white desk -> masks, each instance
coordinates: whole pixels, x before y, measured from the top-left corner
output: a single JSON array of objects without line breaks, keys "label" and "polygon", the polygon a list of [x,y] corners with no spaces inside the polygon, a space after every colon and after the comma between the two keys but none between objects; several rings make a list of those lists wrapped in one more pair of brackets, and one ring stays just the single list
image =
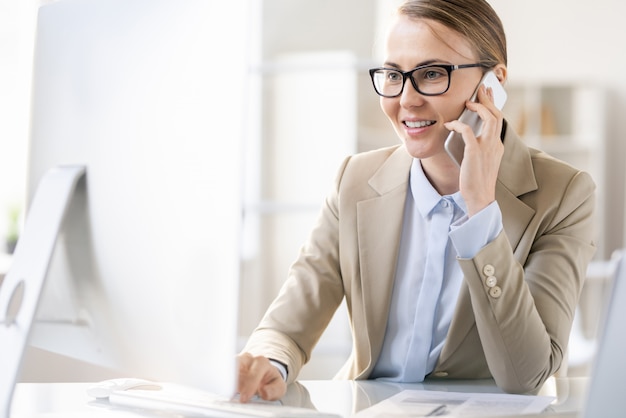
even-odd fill
[{"label": "white desk", "polygon": [[[369,407],[406,389],[415,389],[462,392],[500,392],[491,381],[472,381],[442,382],[432,381],[421,384],[393,384],[371,381],[318,381],[304,381],[291,385],[283,403],[296,406],[312,407],[324,411],[336,413],[346,418],[363,409]],[[36,417],[56,418],[65,417],[155,417],[166,418],[166,414],[154,415],[115,408],[103,402],[96,401],[86,395],[85,390],[89,385],[85,383],[22,383],[17,386],[13,400],[11,418]],[[587,378],[551,378],[546,384],[539,394],[544,395],[556,396],[556,400],[550,408],[554,411],[563,412],[578,411],[581,406],[581,400],[586,390]]]}]

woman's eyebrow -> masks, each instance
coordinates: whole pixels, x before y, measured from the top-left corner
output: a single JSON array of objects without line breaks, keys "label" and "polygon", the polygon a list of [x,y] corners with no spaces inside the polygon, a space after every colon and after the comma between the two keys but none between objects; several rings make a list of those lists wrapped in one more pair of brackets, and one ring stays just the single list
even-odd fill
[{"label": "woman's eyebrow", "polygon": [[400,66],[392,62],[386,61],[385,61],[382,66],[387,68],[392,67],[398,69],[400,69]]},{"label": "woman's eyebrow", "polygon": [[[436,59],[431,59],[422,62],[410,68],[416,68],[421,66],[433,64],[438,63],[445,63],[448,61]],[[393,62],[387,61],[386,60],[383,64],[384,67],[390,67],[398,69],[401,69],[401,66]]]}]

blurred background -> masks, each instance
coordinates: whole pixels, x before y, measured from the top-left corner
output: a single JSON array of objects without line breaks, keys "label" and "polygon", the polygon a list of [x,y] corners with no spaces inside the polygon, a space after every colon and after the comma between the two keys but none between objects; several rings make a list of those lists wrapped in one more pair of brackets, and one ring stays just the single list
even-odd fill
[{"label": "blurred background", "polygon": [[[382,57],[381,41],[388,17],[400,0],[257,0],[254,18],[256,22],[250,74],[250,92],[254,110],[246,122],[251,126],[245,162],[249,168],[246,189],[242,267],[242,313],[240,323],[241,342],[250,333],[277,292],[310,229],[339,164],[347,154],[393,144],[398,141],[379,108],[378,99],[370,85],[367,69],[380,64]],[[626,4],[618,0],[596,0],[593,5],[579,0],[523,1],[489,0],[506,27],[509,51],[509,98],[504,115],[529,143],[590,172],[598,185],[597,236],[598,253],[582,298],[570,349],[570,374],[586,372],[592,353],[599,314],[607,284],[602,262],[609,259],[613,251],[624,246],[625,145],[621,125],[626,108],[626,56],[622,43],[626,38],[626,26],[622,21]],[[33,40],[38,7],[54,0],[0,0],[0,275],[10,266],[10,251],[20,229],[26,206],[26,171],[29,131],[29,106]],[[303,372],[302,378],[330,378],[350,352],[351,342],[343,306],[316,350],[312,363]],[[37,366],[44,353],[33,353],[24,374],[24,380],[46,380],[45,373]],[[93,372],[66,374],[65,378],[94,380]]]}]

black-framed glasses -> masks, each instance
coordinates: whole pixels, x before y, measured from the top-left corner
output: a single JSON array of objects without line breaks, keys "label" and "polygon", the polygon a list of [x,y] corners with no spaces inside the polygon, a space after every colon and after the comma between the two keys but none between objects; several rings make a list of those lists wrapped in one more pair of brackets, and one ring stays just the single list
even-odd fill
[{"label": "black-framed glasses", "polygon": [[416,91],[425,96],[435,96],[443,94],[449,90],[452,71],[465,68],[484,67],[486,65],[479,63],[452,65],[442,64],[432,64],[420,66],[405,72],[396,69],[388,68],[375,68],[369,70],[374,88],[377,94],[384,97],[391,98],[401,95],[407,78],[409,78]]}]

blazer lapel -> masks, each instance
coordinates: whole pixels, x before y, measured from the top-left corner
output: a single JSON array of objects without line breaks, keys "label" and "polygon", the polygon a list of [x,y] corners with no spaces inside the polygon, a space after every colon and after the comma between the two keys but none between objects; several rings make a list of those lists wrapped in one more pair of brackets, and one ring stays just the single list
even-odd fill
[{"label": "blazer lapel", "polygon": [[373,366],[372,359],[377,358],[381,350],[386,326],[396,267],[397,257],[402,229],[403,217],[411,163],[413,159],[401,145],[369,181],[369,186],[378,193],[378,197],[358,202],[357,207],[358,238],[363,302],[367,333],[366,340],[361,343],[371,346],[369,364],[361,366],[368,369]]},{"label": "blazer lapel", "polygon": [[[518,252],[517,248],[530,221],[534,215],[535,211],[518,198],[524,194],[537,189],[537,185],[534,173],[529,149],[511,129],[507,129],[504,141],[505,149],[498,177],[496,188],[496,199],[501,210],[504,231],[517,257],[521,261],[527,256]],[[449,329],[448,338],[440,356],[439,363],[443,362],[454,353],[472,327],[475,321],[469,293],[467,286],[463,282],[452,322]]]},{"label": "blazer lapel", "polygon": [[496,188],[496,199],[500,207],[503,218],[503,227],[512,248],[516,249],[531,219],[535,213],[534,209],[526,205],[519,197],[538,188],[534,172],[529,148],[523,142],[512,129],[507,129],[504,142],[505,150],[498,177],[498,182]]}]

